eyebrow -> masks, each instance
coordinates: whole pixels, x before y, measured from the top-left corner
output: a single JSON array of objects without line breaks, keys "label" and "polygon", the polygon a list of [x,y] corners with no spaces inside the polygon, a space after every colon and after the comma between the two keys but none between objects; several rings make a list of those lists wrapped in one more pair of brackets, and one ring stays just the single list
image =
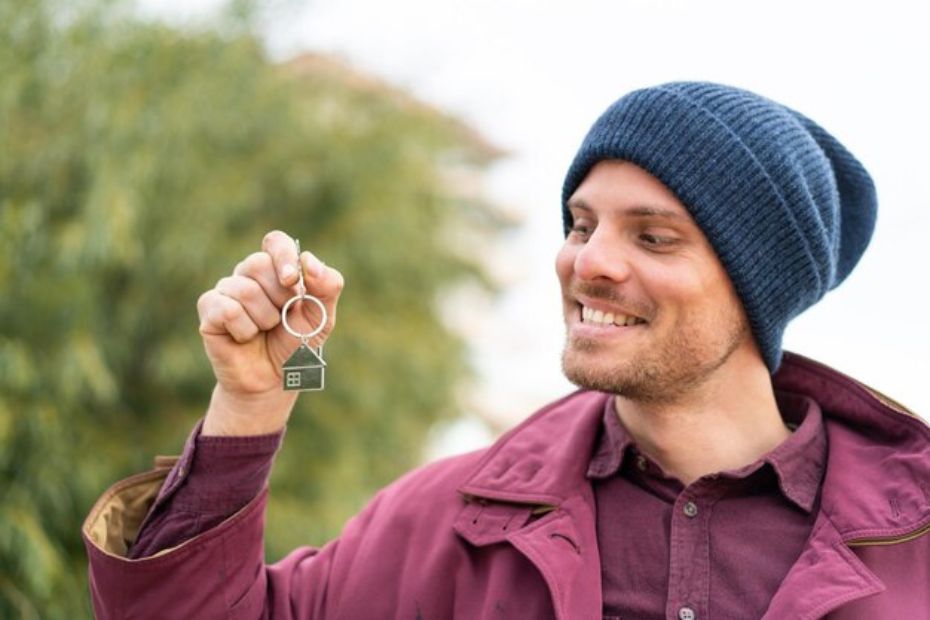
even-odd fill
[{"label": "eyebrow", "polygon": [[[635,217],[661,217],[676,220],[688,220],[687,216],[677,211],[646,205],[638,205],[621,210],[623,215]],[[567,207],[570,209],[577,209],[587,211],[593,211],[592,207],[582,200],[576,199],[568,202]]]}]

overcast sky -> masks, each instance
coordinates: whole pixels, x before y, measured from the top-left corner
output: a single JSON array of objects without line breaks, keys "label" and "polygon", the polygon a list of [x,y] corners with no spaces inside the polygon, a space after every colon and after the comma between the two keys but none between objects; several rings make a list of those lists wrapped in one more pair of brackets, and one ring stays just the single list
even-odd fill
[{"label": "overcast sky", "polygon": [[[930,205],[926,181],[930,173],[930,91],[926,77],[930,55],[927,2],[782,1],[777,2],[637,0],[546,2],[522,0],[317,0],[311,3],[283,2],[266,17],[267,45],[282,59],[303,50],[329,51],[461,117],[513,155],[494,170],[488,188],[494,198],[525,215],[526,226],[498,261],[512,283],[496,311],[472,331],[475,362],[482,372],[481,397],[488,407],[515,420],[569,388],[558,370],[563,333],[553,259],[561,241],[559,190],[564,172],[588,126],[606,106],[628,90],[675,79],[713,80],[744,87],[780,101],[812,117],[842,141],[871,170],[880,194],[879,220],[873,242],[856,271],[841,287],[789,326],[785,347],[832,364],[930,417],[930,391],[923,384],[930,372],[930,331],[927,327]],[[217,4],[214,0],[145,0],[144,7],[175,19],[201,15]]]}]

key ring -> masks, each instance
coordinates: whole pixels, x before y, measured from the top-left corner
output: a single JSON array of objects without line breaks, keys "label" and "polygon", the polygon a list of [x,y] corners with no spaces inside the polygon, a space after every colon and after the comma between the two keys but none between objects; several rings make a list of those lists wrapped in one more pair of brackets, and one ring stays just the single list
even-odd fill
[{"label": "key ring", "polygon": [[[282,323],[286,331],[299,339],[303,344],[307,344],[310,338],[320,333],[324,328],[328,319],[326,308],[320,300],[314,296],[306,293],[302,293],[291,298],[283,307],[281,313]],[[301,300],[309,300],[316,304],[321,310],[322,316],[320,325],[315,329],[305,334],[298,332],[291,327],[287,321],[287,314],[291,306],[296,302]]]},{"label": "key ring", "polygon": [[[282,308],[281,313],[282,324],[286,331],[300,340],[302,344],[306,345],[312,337],[320,333],[324,328],[328,320],[328,315],[324,304],[316,297],[307,293],[305,288],[302,265],[300,263],[300,252],[301,254],[299,239],[295,239],[295,242],[298,255],[299,293],[287,301]],[[315,329],[305,334],[298,332],[291,327],[287,321],[287,314],[291,306],[296,302],[302,300],[308,300],[316,304],[320,310],[322,315],[320,325]]]},{"label": "key ring", "polygon": [[[323,358],[323,345],[314,348],[309,346],[309,340],[323,330],[328,321],[328,314],[325,306],[318,298],[307,293],[304,282],[303,271],[300,261],[300,249],[299,240],[295,240],[298,257],[298,265],[299,281],[298,294],[287,301],[281,310],[282,324],[286,331],[300,340],[299,346],[282,366],[282,388],[288,391],[318,391],[324,389],[326,362]],[[322,315],[320,325],[315,329],[305,334],[298,332],[291,327],[287,320],[288,311],[293,304],[303,300],[311,301],[319,307]]]}]

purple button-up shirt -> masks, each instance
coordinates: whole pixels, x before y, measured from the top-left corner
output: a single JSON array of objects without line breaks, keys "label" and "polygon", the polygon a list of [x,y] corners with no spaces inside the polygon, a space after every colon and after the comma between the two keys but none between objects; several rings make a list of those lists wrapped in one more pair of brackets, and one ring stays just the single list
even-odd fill
[{"label": "purple button-up shirt", "polygon": [[796,431],[780,445],[751,465],[703,477],[686,486],[665,474],[657,464],[640,453],[616,414],[614,398],[606,401],[603,430],[587,473],[593,484],[597,506],[597,537],[601,560],[605,620],[724,619],[761,618],[776,590],[799,554],[811,530],[826,460],[826,439],[819,406],[809,398],[783,393],[777,395],[779,408],[785,422]]},{"label": "purple button-up shirt", "polygon": [[[255,498],[267,483],[274,457],[284,433],[243,437],[227,437],[201,436],[199,424],[194,430],[185,449],[185,459],[174,468],[174,473],[183,477],[170,499],[147,517],[139,534],[128,555],[130,559],[143,558],[177,545],[214,527],[238,511]],[[181,469],[187,463],[188,472]]]},{"label": "purple button-up shirt", "polygon": [[[771,598],[801,550],[813,524],[818,493],[825,466],[826,442],[819,406],[809,398],[782,393],[777,398],[785,422],[797,429],[786,441],[759,460],[739,469],[704,477],[685,487],[638,451],[619,421],[612,398],[605,405],[603,428],[588,469],[597,504],[597,535],[601,561],[605,619],[761,618]],[[203,437],[195,430],[188,449],[190,468],[169,501],[147,519],[128,557],[141,558],[181,543],[213,527],[242,508],[264,488],[283,433],[251,437]]]}]

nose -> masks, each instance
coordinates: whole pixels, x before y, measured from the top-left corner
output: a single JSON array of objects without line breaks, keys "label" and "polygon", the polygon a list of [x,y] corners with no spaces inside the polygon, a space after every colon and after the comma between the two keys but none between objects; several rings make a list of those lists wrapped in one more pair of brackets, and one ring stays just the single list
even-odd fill
[{"label": "nose", "polygon": [[599,227],[589,238],[586,242],[579,247],[574,257],[573,270],[579,279],[589,281],[604,279],[616,282],[621,282],[626,280],[630,277],[631,269],[629,250],[616,235],[610,235],[603,232],[603,227]]}]

